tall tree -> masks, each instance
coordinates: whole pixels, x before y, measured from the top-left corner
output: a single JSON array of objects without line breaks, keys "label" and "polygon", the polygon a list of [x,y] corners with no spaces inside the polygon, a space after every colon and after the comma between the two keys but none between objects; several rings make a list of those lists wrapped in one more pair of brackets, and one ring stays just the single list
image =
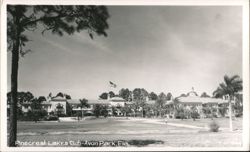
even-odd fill
[{"label": "tall tree", "polygon": [[149,99],[152,100],[157,100],[158,97],[156,93],[152,92],[149,94]]},{"label": "tall tree", "polygon": [[167,96],[162,92],[161,92],[158,97],[157,101],[156,102],[156,106],[158,107],[160,115],[161,118],[162,116],[162,110],[166,101],[167,101]]},{"label": "tall tree", "polygon": [[65,98],[67,99],[71,99],[71,96],[67,94],[65,94]]},{"label": "tall tree", "polygon": [[33,120],[36,122],[41,118],[46,115],[47,115],[47,112],[46,111],[42,109],[42,103],[41,105],[42,101],[40,97],[40,99],[35,98],[33,99],[32,99],[31,103],[30,107],[31,105],[31,111]]},{"label": "tall tree", "polygon": [[60,92],[55,96],[58,97],[62,97],[63,99],[64,95],[62,92]]},{"label": "tall tree", "polygon": [[136,109],[141,112],[143,118],[144,116],[144,108],[146,104],[145,101],[146,103],[146,97],[148,96],[148,92],[143,88],[135,88],[133,91],[133,98],[135,106],[135,107],[139,107],[137,108]]},{"label": "tall tree", "polygon": [[46,98],[43,96],[39,96],[38,99],[39,103],[40,102],[46,101]]},{"label": "tall tree", "polygon": [[146,100],[147,95],[148,97],[148,92],[143,88],[135,88],[133,91],[133,99],[136,100]]},{"label": "tall tree", "polygon": [[46,31],[50,31],[54,34],[61,36],[65,33],[71,35],[82,30],[86,30],[92,39],[94,34],[107,36],[105,31],[108,27],[107,19],[109,18],[109,14],[107,8],[104,6],[86,6],[78,5],[80,6],[58,5],[34,5],[30,6],[26,5],[7,5],[7,32],[8,50],[10,50],[12,54],[11,73],[11,92],[10,115],[10,132],[8,141],[8,145],[12,147],[15,146],[17,126],[16,114],[17,106],[18,73],[19,56],[22,56],[31,50],[25,50],[24,48],[26,44],[29,40],[25,33],[26,31],[35,30],[39,27],[38,26],[43,28],[42,34]]},{"label": "tall tree", "polygon": [[[17,93],[18,103],[21,104],[25,102],[31,102],[31,101],[34,97],[32,93],[28,91],[29,92],[19,92]],[[12,92],[8,92],[7,95],[7,103],[10,104],[11,102],[11,96],[12,98],[11,93]]]},{"label": "tall tree", "polygon": [[211,97],[205,92],[204,91],[201,95],[202,98]]},{"label": "tall tree", "polygon": [[126,89],[122,88],[119,92],[119,96],[126,100],[126,101],[130,101],[129,100],[131,96],[131,92],[127,87]]},{"label": "tall tree", "polygon": [[232,105],[231,101],[234,100],[236,93],[237,93],[242,90],[242,81],[238,75],[233,75],[235,76],[230,77],[226,75],[224,77],[224,82],[220,83],[218,88],[213,92],[213,96],[215,97],[219,97],[228,96],[229,114],[229,126],[231,131],[233,131],[232,118]]},{"label": "tall tree", "polygon": [[110,98],[111,98],[115,97],[115,93],[112,91],[111,90],[108,94]]},{"label": "tall tree", "polygon": [[82,117],[84,116],[83,109],[84,108],[88,108],[89,107],[88,100],[84,98],[79,100],[80,102],[81,109]]},{"label": "tall tree", "polygon": [[167,100],[171,100],[172,96],[173,95],[169,92],[168,94],[167,92],[167,97],[166,98]]},{"label": "tall tree", "polygon": [[98,104],[97,103],[94,107],[93,112],[97,119],[101,114],[102,106],[103,105]]},{"label": "tall tree", "polygon": [[108,93],[105,92],[103,93],[98,97],[101,99],[106,100],[108,97]]}]

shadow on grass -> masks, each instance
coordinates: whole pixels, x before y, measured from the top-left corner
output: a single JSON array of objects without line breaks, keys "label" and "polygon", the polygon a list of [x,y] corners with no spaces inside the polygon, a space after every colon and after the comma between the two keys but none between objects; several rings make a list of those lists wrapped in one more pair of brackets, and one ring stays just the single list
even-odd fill
[{"label": "shadow on grass", "polygon": [[81,147],[130,147],[128,146],[142,147],[147,146],[151,144],[164,144],[164,142],[160,140],[116,140],[112,141],[82,141],[81,143]]},{"label": "shadow on grass", "polygon": [[164,142],[160,140],[131,140],[127,141],[129,145],[134,146],[141,147],[146,146],[152,144],[163,144]]}]

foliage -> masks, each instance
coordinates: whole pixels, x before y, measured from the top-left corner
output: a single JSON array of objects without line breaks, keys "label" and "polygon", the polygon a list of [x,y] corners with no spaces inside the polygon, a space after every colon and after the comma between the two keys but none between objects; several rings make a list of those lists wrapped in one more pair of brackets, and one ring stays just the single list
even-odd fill
[{"label": "foliage", "polygon": [[99,96],[100,99],[104,99],[104,100],[108,99],[108,93],[105,92],[103,93]]},{"label": "foliage", "polygon": [[109,93],[103,92],[99,97],[100,99],[107,100],[109,95],[110,98],[115,97],[115,93],[111,91]]},{"label": "foliage", "polygon": [[132,105],[131,106],[134,111],[136,114],[136,115],[140,115],[140,116],[144,117],[144,113],[143,112],[146,105],[146,104],[145,100],[134,100]]},{"label": "foliage", "polygon": [[56,105],[56,109],[55,114],[59,117],[61,117],[65,115],[65,113],[64,115],[65,111],[62,104],[59,103]]},{"label": "foliage", "polygon": [[158,98],[157,94],[153,92],[152,91],[149,95],[149,99],[152,100],[157,100]]},{"label": "foliage", "polygon": [[202,98],[209,97],[211,97],[205,92],[204,91],[201,95]]},{"label": "foliage", "polygon": [[217,108],[213,107],[213,105],[209,104],[203,104],[202,107],[203,114],[207,117],[205,118],[212,118],[217,117]]},{"label": "foliage", "polygon": [[86,107],[87,108],[91,106],[88,104],[88,100],[84,98],[79,100],[81,104],[80,103],[81,108],[85,108]]},{"label": "foliage", "polygon": [[46,117],[43,119],[46,121],[55,121],[59,120],[58,116],[50,115]]},{"label": "foliage", "polygon": [[43,96],[39,96],[38,99],[39,103],[40,102],[46,101],[46,98]]},{"label": "foliage", "polygon": [[67,99],[71,99],[71,96],[67,94],[65,94],[65,98]]},{"label": "foliage", "polygon": [[97,117],[102,116],[107,117],[108,115],[108,107],[106,105],[96,104],[94,107],[94,108],[93,112],[96,117],[99,118]]},{"label": "foliage", "polygon": [[167,93],[166,99],[169,100],[171,100],[172,96],[173,95],[169,92],[170,93]]},{"label": "foliage", "polygon": [[184,108],[182,107],[178,107],[176,110],[176,114],[175,115],[176,119],[182,119],[182,120],[187,118],[185,115],[186,112]]},{"label": "foliage", "polygon": [[228,108],[224,106],[220,107],[219,108],[219,112],[222,117],[225,117],[225,115],[227,111]]},{"label": "foliage", "polygon": [[19,120],[24,121],[34,121],[36,122],[40,120],[41,119],[46,118],[44,117],[48,115],[48,114],[46,110],[30,110],[22,116],[19,117]]},{"label": "foliage", "polygon": [[32,111],[35,111],[43,109],[42,108],[41,101],[40,101],[36,98],[34,98],[33,100],[32,98],[31,105],[30,104]]},{"label": "foliage", "polygon": [[[17,112],[17,119],[22,119],[23,113],[21,108],[23,108],[20,106],[24,104],[22,103],[30,103],[34,98],[33,94],[30,92],[29,91],[25,92],[21,91],[23,92],[18,92],[17,95],[18,101],[17,99],[18,104],[16,114]],[[11,99],[11,92],[8,92],[7,95],[7,104],[10,105]],[[7,111],[7,115],[9,118],[10,114],[10,110],[8,107]]]},{"label": "foliage", "polygon": [[102,106],[101,111],[101,115],[105,117],[105,119],[108,115],[108,107],[106,106]]},{"label": "foliage", "polygon": [[66,102],[66,116],[71,116],[72,114],[72,108],[68,102]]},{"label": "foliage", "polygon": [[55,96],[58,97],[62,97],[63,99],[64,95],[62,92],[60,92]]},{"label": "foliage", "polygon": [[70,35],[84,30],[88,32],[88,33],[92,40],[94,34],[108,36],[105,30],[109,28],[107,21],[109,14],[107,8],[104,6],[89,6],[77,5],[75,6],[65,5],[7,5],[7,39],[8,51],[11,51],[12,55],[11,72],[11,92],[10,113],[10,132],[9,136],[8,145],[12,147],[17,145],[15,144],[16,138],[17,122],[16,118],[17,114],[17,105],[18,99],[17,95],[18,85],[18,73],[19,55],[23,56],[32,50],[23,50],[29,40],[25,32],[30,31],[35,31],[39,27],[43,28],[42,35],[46,31],[50,31],[54,34],[61,36],[65,33]]},{"label": "foliage", "polygon": [[54,97],[61,97],[67,99],[71,99],[71,96],[67,94],[60,92]]},{"label": "foliage", "polygon": [[125,116],[131,115],[132,111],[133,112],[130,106],[129,105],[125,105],[125,106],[121,108],[121,112],[125,114]]},{"label": "foliage", "polygon": [[167,97],[163,92],[159,94],[158,97],[158,98],[156,102],[156,106],[158,109],[158,111],[160,115],[160,117],[162,117],[162,113],[164,105],[165,104],[167,100]]},{"label": "foliage", "polygon": [[219,87],[213,92],[213,96],[217,98],[220,98],[225,95],[229,95],[232,99],[232,96],[235,96],[236,93],[242,90],[242,81],[238,75],[233,75],[235,76],[230,77],[226,75],[224,77],[224,82],[219,84]]},{"label": "foliage", "polygon": [[194,121],[196,121],[194,120],[199,118],[199,114],[196,108],[197,107],[192,106],[194,107],[191,107],[191,114],[190,112],[191,119],[192,117]]},{"label": "foliage", "polygon": [[98,104],[94,106],[94,111],[93,109],[94,114],[97,118],[101,115],[101,111],[102,109],[101,105]]},{"label": "foliage", "polygon": [[235,94],[235,99],[236,101],[234,105],[233,104],[233,108],[235,112],[235,116],[238,117],[242,116],[243,114],[243,95],[241,94]]},{"label": "foliage", "polygon": [[143,88],[135,88],[133,91],[133,99],[135,100],[137,100],[141,101],[146,100],[147,95],[148,97],[148,92]]},{"label": "foliage", "polygon": [[126,100],[127,101],[131,101],[131,92],[127,87],[126,89],[122,88],[119,92],[119,96]]},{"label": "foliage", "polygon": [[112,91],[111,91],[108,93],[110,98],[111,98],[115,97],[115,93]]},{"label": "foliage", "polygon": [[[75,33],[75,32],[79,32],[86,29],[89,35],[93,40],[93,34],[95,34],[107,36],[105,30],[109,28],[106,20],[110,17],[109,16],[106,6],[83,6],[79,5],[75,6],[65,5],[35,5],[31,6],[25,5],[7,5],[8,18],[7,22],[8,42],[8,48],[11,50],[13,47],[13,41],[16,40],[16,29],[17,27],[20,34],[20,44],[21,48],[25,46],[25,43],[30,40],[23,33],[28,30],[33,30],[37,29],[38,25],[41,24],[43,28],[42,35],[46,31],[50,31],[54,34],[61,36],[65,33],[71,35]],[[15,18],[20,19],[16,28]],[[21,49],[20,52],[22,54],[28,53]]]},{"label": "foliage", "polygon": [[[24,91],[20,92],[17,93],[18,103],[21,104],[25,102],[31,102],[31,101],[34,97],[32,93],[28,91],[26,92],[22,92]],[[11,98],[11,92],[8,92],[7,95],[7,103],[10,104]]]},{"label": "foliage", "polygon": [[233,131],[232,114],[232,105],[231,100],[233,100],[238,92],[242,90],[243,86],[242,85],[242,81],[238,75],[233,75],[235,76],[230,77],[226,75],[224,77],[224,82],[220,83],[218,88],[213,92],[213,96],[217,98],[220,98],[224,96],[228,96],[229,97],[228,101],[229,113],[229,122],[230,130]]},{"label": "foliage", "polygon": [[213,122],[209,123],[209,130],[212,132],[218,132],[219,131],[219,127],[220,127],[215,121],[211,121]]},{"label": "foliage", "polygon": [[144,117],[145,111],[144,109],[146,105],[146,99],[148,96],[148,92],[143,88],[135,88],[133,91],[133,104],[132,106],[135,113],[140,113],[142,117]]}]

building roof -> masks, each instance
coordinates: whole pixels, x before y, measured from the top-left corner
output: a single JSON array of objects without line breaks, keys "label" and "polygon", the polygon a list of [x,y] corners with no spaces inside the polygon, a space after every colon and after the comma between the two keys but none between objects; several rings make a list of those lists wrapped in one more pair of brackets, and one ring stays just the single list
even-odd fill
[{"label": "building roof", "polygon": [[168,100],[166,103],[166,105],[169,105],[174,104],[174,101],[172,100]]},{"label": "building roof", "polygon": [[113,101],[124,101],[125,103],[126,100],[120,97],[113,97],[108,100]]},{"label": "building roof", "polygon": [[201,104],[208,103],[223,103],[228,102],[228,101],[220,99],[207,97],[202,98],[198,96],[189,96],[185,97],[181,97],[177,98],[179,99],[179,102],[184,103],[203,103]]},{"label": "building roof", "polygon": [[68,100],[63,97],[59,96],[58,96],[53,98],[52,97],[51,101],[65,101]]},{"label": "building roof", "polygon": [[40,104],[45,105],[51,105],[51,103],[47,101],[44,101]]},{"label": "building roof", "polygon": [[191,91],[187,93],[187,96],[198,96],[198,95],[195,91]]},{"label": "building roof", "polygon": [[81,103],[79,99],[69,99],[66,101],[70,104],[80,104]]},{"label": "building roof", "polygon": [[[44,101],[40,104],[45,105],[51,105],[51,103],[47,101]],[[20,105],[31,105],[32,102],[25,102]]]},{"label": "building roof", "polygon": [[88,104],[102,104],[109,105],[110,104],[109,100],[88,100]]}]

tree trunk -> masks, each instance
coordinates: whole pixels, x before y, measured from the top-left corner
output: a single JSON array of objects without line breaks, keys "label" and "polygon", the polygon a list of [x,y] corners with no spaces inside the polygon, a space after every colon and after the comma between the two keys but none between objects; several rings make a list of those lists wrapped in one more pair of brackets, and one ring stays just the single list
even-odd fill
[{"label": "tree trunk", "polygon": [[232,116],[232,109],[231,98],[230,96],[229,103],[229,125],[230,131],[233,131]]},{"label": "tree trunk", "polygon": [[81,120],[83,117],[83,111],[81,107],[81,115],[82,113]]},{"label": "tree trunk", "polygon": [[13,19],[16,24],[15,25],[15,30],[16,28],[15,35],[16,39],[14,40],[13,41],[12,55],[11,76],[11,97],[10,108],[9,127],[9,139],[8,143],[10,147],[14,147],[16,146],[15,141],[16,141],[17,127],[17,102],[18,76],[18,69],[19,55],[19,51],[20,39],[19,41],[20,36],[19,27],[18,28],[19,23],[19,19],[18,17],[14,17]]},{"label": "tree trunk", "polygon": [[143,107],[142,110],[142,119],[144,116],[143,111]]}]

